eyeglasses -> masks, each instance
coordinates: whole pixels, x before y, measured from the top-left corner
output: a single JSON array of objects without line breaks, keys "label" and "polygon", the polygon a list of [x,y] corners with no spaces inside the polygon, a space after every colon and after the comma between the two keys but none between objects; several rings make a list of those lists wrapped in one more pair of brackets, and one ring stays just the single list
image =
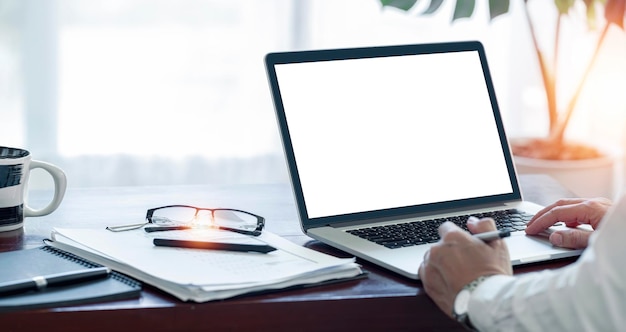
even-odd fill
[{"label": "eyeglasses", "polygon": [[108,230],[116,232],[124,231],[141,228],[149,223],[157,225],[153,227],[147,227],[144,229],[148,232],[175,230],[206,227],[225,230],[247,235],[259,236],[264,226],[266,220],[262,217],[244,210],[221,208],[202,208],[186,205],[170,205],[156,208],[148,209],[146,215],[147,223],[119,226],[106,227]]}]

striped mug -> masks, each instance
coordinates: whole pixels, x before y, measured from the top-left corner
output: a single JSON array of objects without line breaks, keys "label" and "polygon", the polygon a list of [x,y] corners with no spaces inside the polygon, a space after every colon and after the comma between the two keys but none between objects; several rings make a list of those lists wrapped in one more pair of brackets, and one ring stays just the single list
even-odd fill
[{"label": "striped mug", "polygon": [[[0,146],[0,232],[15,230],[23,227],[25,217],[35,217],[48,215],[57,209],[61,202],[65,193],[67,182],[65,174],[60,168],[51,164],[37,160],[33,160],[29,151],[23,149]],[[54,195],[51,202],[46,206],[40,209],[33,209],[26,202],[28,184],[30,171],[36,168],[40,168],[49,173],[54,181]]]}]

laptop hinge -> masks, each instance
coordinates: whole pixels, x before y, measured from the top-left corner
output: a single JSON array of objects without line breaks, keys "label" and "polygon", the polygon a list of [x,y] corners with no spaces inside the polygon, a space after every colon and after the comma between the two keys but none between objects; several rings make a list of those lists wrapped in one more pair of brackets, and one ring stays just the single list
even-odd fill
[{"label": "laptop hinge", "polygon": [[474,211],[486,209],[487,210],[497,210],[510,208],[504,203],[492,204],[477,205],[470,208],[466,207],[457,208],[442,210],[424,212],[399,216],[394,216],[371,219],[366,220],[368,221],[360,220],[350,221],[327,224],[324,226],[335,227],[348,227],[358,225],[381,223],[388,221],[399,221],[406,220],[429,217],[433,217],[437,218],[444,215],[466,214],[470,211]]}]

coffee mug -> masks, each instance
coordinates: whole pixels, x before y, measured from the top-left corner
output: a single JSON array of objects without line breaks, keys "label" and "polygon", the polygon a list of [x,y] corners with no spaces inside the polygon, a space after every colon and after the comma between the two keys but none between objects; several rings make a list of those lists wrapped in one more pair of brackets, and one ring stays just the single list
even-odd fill
[{"label": "coffee mug", "polygon": [[[26,217],[35,217],[48,215],[57,209],[61,202],[65,193],[67,182],[65,174],[60,168],[51,164],[42,161],[32,160],[30,152],[22,149],[0,146],[0,232],[13,230],[21,228]],[[54,181],[54,195],[52,200],[48,205],[41,209],[36,210],[28,206],[26,202],[28,184],[30,172],[34,168],[39,168],[44,170],[49,173]]]}]

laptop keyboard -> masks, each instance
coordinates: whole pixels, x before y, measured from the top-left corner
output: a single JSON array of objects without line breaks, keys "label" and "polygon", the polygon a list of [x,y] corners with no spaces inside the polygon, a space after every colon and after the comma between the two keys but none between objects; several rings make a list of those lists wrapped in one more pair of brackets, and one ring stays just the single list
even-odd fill
[{"label": "laptop keyboard", "polygon": [[[442,218],[390,225],[372,227],[346,231],[349,233],[360,237],[392,249],[435,242],[439,241],[438,227],[445,221],[450,221],[467,231],[466,223],[470,215],[458,216]],[[490,217],[494,219],[498,230],[506,230],[512,232],[524,230],[528,221],[532,218],[532,215],[525,212],[513,209],[481,213],[471,215],[478,218]]]}]

